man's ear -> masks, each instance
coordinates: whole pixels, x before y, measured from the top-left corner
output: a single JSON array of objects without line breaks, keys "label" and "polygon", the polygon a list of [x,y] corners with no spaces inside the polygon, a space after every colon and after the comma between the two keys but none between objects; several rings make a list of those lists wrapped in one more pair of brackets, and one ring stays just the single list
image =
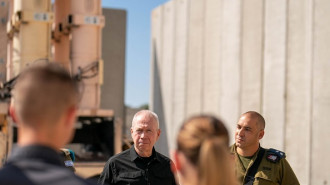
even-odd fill
[{"label": "man's ear", "polygon": [[70,107],[67,111],[65,121],[68,126],[70,126],[70,128],[74,126],[72,125],[74,125],[76,121],[77,109],[75,106]]},{"label": "man's ear", "polygon": [[264,134],[264,129],[262,129],[259,134],[259,138],[258,136],[259,140],[263,138]]},{"label": "man's ear", "polygon": [[161,129],[158,129],[157,132],[157,141],[161,133]]},{"label": "man's ear", "polygon": [[12,103],[11,103],[9,107],[9,113],[12,118],[12,119],[16,124],[18,120],[17,119],[16,112],[14,107]]}]

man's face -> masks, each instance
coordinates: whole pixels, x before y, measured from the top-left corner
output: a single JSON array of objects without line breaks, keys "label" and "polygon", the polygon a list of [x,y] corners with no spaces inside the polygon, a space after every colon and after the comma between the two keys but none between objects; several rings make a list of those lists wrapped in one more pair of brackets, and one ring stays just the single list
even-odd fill
[{"label": "man's face", "polygon": [[259,127],[257,123],[257,119],[250,116],[249,114],[241,116],[241,117],[238,122],[237,125],[235,133],[235,140],[236,146],[244,150],[244,149],[248,149],[257,145],[259,145],[259,140],[263,137],[264,133],[264,130]]},{"label": "man's face", "polygon": [[135,123],[131,129],[131,133],[137,153],[142,157],[147,157],[151,155],[152,154],[152,150],[154,145],[158,139],[160,134],[160,130],[158,129],[156,121],[152,118],[148,116],[143,115],[139,115],[141,116],[138,116]]}]

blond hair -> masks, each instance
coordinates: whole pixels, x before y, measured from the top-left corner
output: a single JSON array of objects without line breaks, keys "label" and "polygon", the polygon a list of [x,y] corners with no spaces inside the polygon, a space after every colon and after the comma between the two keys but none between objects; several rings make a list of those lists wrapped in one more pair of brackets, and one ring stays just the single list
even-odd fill
[{"label": "blond hair", "polygon": [[56,123],[59,119],[69,108],[74,106],[77,107],[79,100],[79,95],[78,86],[67,71],[56,63],[51,62],[47,64],[38,64],[30,66],[20,74],[14,87],[13,96],[13,104],[16,111],[16,115],[18,116],[18,120],[24,124],[32,126],[38,126],[35,124],[46,123],[50,123],[48,124]]},{"label": "blond hair", "polygon": [[213,116],[207,115],[198,115],[190,118],[184,122],[178,134],[177,143],[178,151],[182,152],[192,164],[196,166],[198,170],[199,180],[198,185],[232,185],[236,184],[233,170],[228,147],[229,141],[228,131],[220,120]]}]

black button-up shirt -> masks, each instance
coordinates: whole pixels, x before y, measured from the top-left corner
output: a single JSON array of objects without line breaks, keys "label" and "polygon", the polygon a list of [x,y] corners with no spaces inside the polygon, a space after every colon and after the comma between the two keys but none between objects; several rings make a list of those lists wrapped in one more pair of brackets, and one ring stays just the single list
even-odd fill
[{"label": "black button-up shirt", "polygon": [[133,145],[131,148],[125,151],[110,158],[105,165],[104,169],[101,175],[99,180],[99,184],[122,185],[128,185],[126,184],[135,185],[176,185],[173,173],[171,171],[171,160],[165,156],[157,152],[153,149],[152,155],[150,159],[141,158],[136,152]]}]

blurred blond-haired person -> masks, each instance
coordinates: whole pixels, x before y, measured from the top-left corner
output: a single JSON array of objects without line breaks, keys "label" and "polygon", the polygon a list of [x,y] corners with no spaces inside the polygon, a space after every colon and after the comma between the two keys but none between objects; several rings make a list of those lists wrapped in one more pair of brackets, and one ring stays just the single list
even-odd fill
[{"label": "blurred blond-haired person", "polygon": [[236,185],[236,181],[233,169],[234,162],[230,156],[228,147],[229,141],[228,131],[222,122],[214,116],[206,115],[197,115],[199,116],[194,116],[186,120],[179,131],[177,138],[177,148],[172,155],[175,166],[173,169],[178,175],[179,183],[183,185]]}]

